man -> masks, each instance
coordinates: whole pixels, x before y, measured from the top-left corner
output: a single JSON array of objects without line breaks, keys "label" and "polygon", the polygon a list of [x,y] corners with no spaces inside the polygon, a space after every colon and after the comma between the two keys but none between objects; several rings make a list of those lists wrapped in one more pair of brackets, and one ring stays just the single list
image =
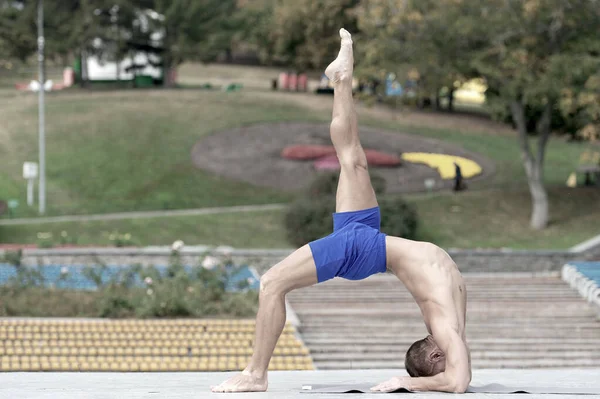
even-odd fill
[{"label": "man", "polygon": [[421,309],[429,335],[425,339],[415,342],[407,352],[406,367],[411,377],[396,377],[371,389],[375,391],[392,391],[402,388],[419,391],[465,392],[471,378],[470,357],[465,338],[466,288],[458,269],[446,252],[432,244],[387,236],[379,231],[380,213],[367,168],[367,160],[359,139],[357,122],[352,95],[353,52],[351,35],[341,28],[341,48],[337,57],[324,72],[334,84],[333,112],[330,133],[341,167],[336,199],[336,212],[334,216],[334,233],[300,248],[272,268],[261,278],[254,350],[250,363],[242,373],[212,388],[212,392],[243,392],[267,390],[267,369],[273,352],[286,320],[285,295],[292,290],[313,285],[337,277],[356,280],[389,270],[396,275],[411,293]]}]

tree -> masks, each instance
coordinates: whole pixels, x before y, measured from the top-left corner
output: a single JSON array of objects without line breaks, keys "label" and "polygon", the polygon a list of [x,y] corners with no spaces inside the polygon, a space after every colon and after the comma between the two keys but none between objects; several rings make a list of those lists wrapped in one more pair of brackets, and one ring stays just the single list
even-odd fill
[{"label": "tree", "polygon": [[[108,4],[115,4],[120,0],[103,0],[99,1],[85,0],[63,0],[59,2],[53,1],[44,1],[44,14],[45,48],[46,57],[50,59],[65,59],[73,54],[92,47],[92,39],[96,37],[103,37],[106,26],[100,19],[94,17],[94,10],[100,9]],[[37,51],[37,0],[7,0],[0,3],[0,37],[7,45],[6,51],[10,57],[25,62]]]},{"label": "tree", "polygon": [[240,6],[237,14],[240,21],[234,40],[241,42],[250,47],[255,51],[260,61],[265,64],[272,63],[275,50],[275,45],[272,35],[272,27],[274,24],[274,11],[277,0],[254,0],[252,1],[240,1]]},{"label": "tree", "polygon": [[35,19],[36,11],[35,2],[24,2],[5,0],[0,2],[0,38],[3,42],[4,46],[3,50],[8,58],[15,59],[24,62],[36,50]]},{"label": "tree", "polygon": [[162,23],[164,31],[163,48],[163,63],[166,71],[180,64],[185,60],[195,60],[205,62],[213,61],[220,53],[229,48],[236,26],[239,22],[236,17],[237,5],[236,0],[147,0],[139,2],[145,7],[155,11],[164,17]]},{"label": "tree", "polygon": [[301,70],[314,69],[323,69],[331,60],[331,55],[336,53],[339,49],[339,27],[344,27],[352,32],[356,32],[356,19],[351,11],[358,4],[359,0],[301,0],[293,1],[271,0],[261,0],[253,4],[248,4],[243,7],[242,11],[248,22],[257,22],[253,25],[248,25],[247,36],[259,50],[262,60],[267,63],[292,66]]},{"label": "tree", "polygon": [[[232,36],[238,23],[236,0],[63,0],[59,1],[45,1],[46,54],[48,58],[65,58],[72,55],[85,58],[87,54],[113,57],[114,62],[130,52],[142,51],[162,55],[165,70],[175,67],[185,60],[212,61],[224,50],[230,46]],[[10,44],[8,51],[10,57],[24,61],[34,53],[37,45],[36,22],[37,0],[0,0],[0,40]],[[161,44],[153,34],[160,30],[164,33]],[[103,45],[98,46],[98,38]]]},{"label": "tree", "polygon": [[[406,27],[392,28],[389,34],[392,39],[384,43],[396,45],[396,51],[402,51],[402,46],[406,45],[405,57],[415,65],[424,65],[430,62],[466,77],[483,77],[496,96],[488,95],[489,100],[509,109],[517,131],[518,140],[533,205],[530,224],[535,230],[547,226],[549,214],[548,200],[543,181],[543,169],[546,146],[551,134],[551,118],[554,111],[559,110],[565,115],[576,115],[588,131],[598,125],[598,101],[600,100],[598,74],[600,70],[600,41],[595,27],[600,26],[600,0],[490,0],[483,3],[477,0],[447,0],[436,2],[398,1],[398,19]],[[531,115],[537,137],[535,152],[531,146],[526,114],[528,109],[541,110]],[[382,0],[365,0],[369,3]]]},{"label": "tree", "polygon": [[[435,97],[437,107],[440,108],[440,92],[442,88],[448,88],[449,108],[452,111],[454,85],[466,79],[467,68],[463,67],[466,61],[463,55],[466,47],[473,45],[467,40],[457,41],[447,30],[455,28],[447,13],[448,6],[452,6],[452,0],[363,0],[356,9],[361,37],[360,41],[367,43],[362,48],[359,66],[364,73],[379,74],[396,70],[399,66],[408,64],[418,72],[420,94],[426,97]],[[473,23],[467,20],[462,23]],[[456,19],[461,15],[454,15]]]},{"label": "tree", "polygon": [[[552,0],[538,1],[496,0],[486,3],[487,7],[476,9],[474,0],[469,0],[464,3],[477,13],[473,16],[488,28],[486,43],[472,53],[472,67],[494,87],[498,88],[498,100],[509,106],[518,134],[520,150],[533,203],[531,225],[535,230],[546,227],[549,217],[548,200],[543,181],[543,169],[546,146],[551,134],[551,117],[554,110],[560,107],[561,99],[571,94],[586,92],[586,82],[600,70],[600,44],[593,27],[600,25],[600,2],[593,0]],[[535,151],[531,148],[526,121],[525,110],[529,107],[543,110],[535,122],[538,139]],[[583,102],[577,101],[578,107],[574,112],[584,112],[594,101]],[[599,99],[596,91],[595,102]]]}]

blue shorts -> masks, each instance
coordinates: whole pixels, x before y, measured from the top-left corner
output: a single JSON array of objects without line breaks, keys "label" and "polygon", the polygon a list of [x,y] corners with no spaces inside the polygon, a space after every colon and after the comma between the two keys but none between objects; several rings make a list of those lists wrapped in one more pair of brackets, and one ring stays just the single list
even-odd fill
[{"label": "blue shorts", "polygon": [[382,273],[386,271],[386,252],[385,239],[386,235],[380,232],[380,211],[378,207],[358,211],[335,213],[333,215],[334,232],[328,236],[309,243],[316,266],[318,282],[323,282],[336,277],[340,277],[350,280],[359,280],[364,279],[376,273]]}]

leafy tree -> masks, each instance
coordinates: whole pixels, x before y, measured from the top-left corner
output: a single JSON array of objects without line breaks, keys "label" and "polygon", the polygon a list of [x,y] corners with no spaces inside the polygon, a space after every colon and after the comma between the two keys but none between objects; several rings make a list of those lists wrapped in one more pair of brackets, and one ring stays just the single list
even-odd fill
[{"label": "leafy tree", "polygon": [[312,69],[323,69],[331,60],[331,56],[339,50],[339,27],[344,27],[352,32],[356,32],[356,19],[352,12],[353,8],[358,4],[360,0],[301,0],[295,1],[269,0],[261,0],[253,4],[248,4],[243,8],[242,13],[250,23],[255,22],[254,26],[250,25],[247,31],[248,37],[259,50],[263,60],[268,63],[288,65],[295,67],[301,70]]},{"label": "leafy tree", "polygon": [[[46,53],[48,58],[65,58],[71,55],[82,56],[93,54],[119,59],[128,53],[140,51],[162,55],[165,69],[175,67],[185,60],[213,61],[219,53],[228,48],[239,20],[236,13],[237,6],[234,0],[62,0],[60,1],[44,1],[45,19]],[[0,0],[0,40],[10,44],[7,55],[25,62],[36,50],[37,42],[36,30],[37,0]],[[159,31],[164,33],[163,42],[159,43],[152,34]],[[95,45],[96,39],[101,39],[102,46]]]},{"label": "leafy tree", "polygon": [[277,0],[256,0],[241,2],[237,14],[240,23],[234,38],[235,41],[241,42],[255,51],[260,61],[266,64],[273,62],[273,55],[275,52],[275,45],[272,33],[272,27],[274,23],[274,11]]},{"label": "leafy tree", "polygon": [[[557,110],[564,116],[575,116],[587,132],[596,131],[598,123],[600,48],[596,27],[600,25],[600,0],[491,0],[484,3],[477,0],[412,1],[395,1],[397,8],[395,18],[401,26],[385,27],[384,44],[392,46],[394,51],[421,68],[429,63],[434,63],[443,70],[466,77],[483,77],[495,95],[488,95],[492,108],[496,105],[509,109],[518,134],[518,141],[533,203],[531,226],[536,229],[544,228],[548,222],[549,214],[547,194],[543,182],[543,169],[546,146],[551,134],[552,113]],[[537,137],[536,148],[532,151],[528,121],[533,123]],[[366,4],[387,2],[377,0],[365,0]],[[527,110],[540,110],[526,117]],[[384,13],[384,21],[391,13]]]},{"label": "leafy tree", "polygon": [[[448,6],[452,6],[453,0],[363,0],[356,9],[361,38],[366,44],[361,48],[360,69],[363,73],[379,76],[389,71],[397,71],[399,66],[408,64],[418,72],[420,96],[435,97],[437,107],[440,108],[440,89],[448,88],[449,108],[452,111],[454,85],[466,79],[469,71],[465,66],[467,61],[464,57],[464,52],[472,46],[470,38],[458,41],[448,30],[457,28],[448,14]],[[473,21],[464,20],[461,24],[473,25]],[[452,18],[461,18],[460,13],[453,13]]]},{"label": "leafy tree", "polygon": [[[548,200],[543,181],[543,167],[546,146],[551,134],[551,117],[554,109],[560,109],[562,99],[572,97],[574,108],[563,106],[563,111],[586,115],[591,105],[599,100],[599,93],[592,94],[593,90],[593,75],[600,71],[600,44],[594,26],[600,25],[600,2],[592,0],[575,0],[567,2],[559,0],[536,1],[496,0],[486,3],[487,7],[474,8],[475,0],[467,0],[463,11],[470,6],[471,14],[487,27],[485,44],[473,52],[472,67],[494,87],[498,88],[497,100],[509,105],[512,117],[517,129],[521,153],[533,202],[531,226],[536,229],[545,228],[549,217]],[[542,110],[535,124],[538,137],[535,152],[531,147],[526,123],[525,112],[528,107],[537,108]],[[593,123],[591,118],[586,124]]]},{"label": "leafy tree", "polygon": [[35,19],[35,2],[24,2],[5,0],[0,2],[0,39],[3,43],[3,51],[6,57],[18,60],[24,62],[36,50]]},{"label": "leafy tree", "polygon": [[232,38],[238,22],[237,15],[237,2],[233,0],[149,0],[140,2],[147,8],[151,9],[165,17],[162,23],[165,35],[163,41],[163,60],[166,71],[180,64],[185,60],[195,60],[205,62],[212,61],[222,52],[230,47]]}]

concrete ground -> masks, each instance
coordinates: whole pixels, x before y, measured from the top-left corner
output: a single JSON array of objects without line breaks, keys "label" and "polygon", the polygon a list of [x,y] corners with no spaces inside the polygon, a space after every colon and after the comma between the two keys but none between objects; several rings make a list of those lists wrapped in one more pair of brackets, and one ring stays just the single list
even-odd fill
[{"label": "concrete ground", "polygon": [[[240,397],[252,399],[310,399],[325,398],[329,399],[358,397],[366,399],[376,397],[383,394],[303,394],[299,392],[303,385],[318,384],[354,384],[368,382],[374,384],[406,372],[391,370],[355,370],[337,371],[283,371],[270,373],[270,387],[267,393],[238,394],[232,396],[225,394],[214,394],[210,392],[210,386],[215,385],[235,373],[4,373],[0,374],[0,399],[110,399],[167,398],[171,399]],[[565,398],[600,398],[600,369],[547,369],[527,370],[504,369],[500,370],[479,370],[474,372],[472,385],[484,385],[490,383],[499,383],[510,386],[526,386],[583,387],[597,389],[598,395],[577,396],[571,395],[465,394],[470,398],[514,399],[520,397],[531,399],[546,398],[550,399]],[[393,397],[408,395],[412,398],[447,398],[449,394],[437,393],[420,393],[416,394],[386,394]]]}]

